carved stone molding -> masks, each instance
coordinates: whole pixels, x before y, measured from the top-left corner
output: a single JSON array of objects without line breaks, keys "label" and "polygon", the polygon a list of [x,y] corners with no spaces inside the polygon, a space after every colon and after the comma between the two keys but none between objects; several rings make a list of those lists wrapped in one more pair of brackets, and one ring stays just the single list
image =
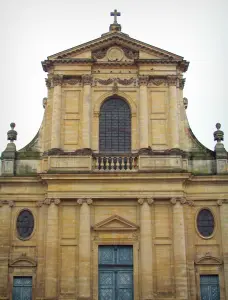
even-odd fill
[{"label": "carved stone molding", "polygon": [[139,77],[138,75],[138,80],[139,86],[147,86],[149,81],[149,76],[144,75],[140,75]]},{"label": "carved stone molding", "polygon": [[59,198],[46,198],[43,202],[44,204],[49,205],[53,203],[53,204],[58,205],[62,202],[61,201]]},{"label": "carved stone molding", "polygon": [[101,59],[105,58],[106,55],[109,49],[113,48],[113,47],[118,48],[124,52],[125,57],[131,60],[138,59],[139,57],[139,51],[129,48],[125,46],[114,45],[112,46],[110,44],[110,47],[107,47],[99,49],[92,51],[92,57],[96,59]]},{"label": "carved stone molding", "polygon": [[175,75],[169,75],[171,76],[167,76],[167,81],[169,86],[177,86],[177,76]]},{"label": "carved stone molding", "polygon": [[42,201],[37,201],[36,204],[37,207],[42,207],[42,206],[44,203],[44,201],[40,200]]},{"label": "carved stone molding", "polygon": [[83,85],[92,85],[93,81],[93,79],[92,75],[88,74],[86,74],[82,76],[82,81]]},{"label": "carved stone molding", "polygon": [[96,50],[92,52],[92,57],[96,59],[103,59],[105,56],[107,52],[107,49],[109,48],[103,48]]},{"label": "carved stone molding", "polygon": [[84,203],[89,204],[87,205],[91,205],[93,202],[94,201],[90,198],[79,198],[77,201],[78,204],[81,205]]},{"label": "carved stone molding", "polygon": [[141,206],[144,202],[146,202],[150,205],[154,203],[154,199],[152,198],[140,198],[139,197],[138,202]]},{"label": "carved stone molding", "polygon": [[0,200],[0,207],[4,205],[9,205],[9,207],[14,207],[15,206],[15,202],[12,200]]},{"label": "carved stone molding", "polygon": [[64,76],[60,75],[57,74],[53,76],[52,79],[53,84],[54,88],[56,86],[61,86],[63,82],[63,77]]},{"label": "carved stone molding", "polygon": [[171,204],[174,205],[177,203],[177,199],[175,198],[171,198],[170,201]]}]

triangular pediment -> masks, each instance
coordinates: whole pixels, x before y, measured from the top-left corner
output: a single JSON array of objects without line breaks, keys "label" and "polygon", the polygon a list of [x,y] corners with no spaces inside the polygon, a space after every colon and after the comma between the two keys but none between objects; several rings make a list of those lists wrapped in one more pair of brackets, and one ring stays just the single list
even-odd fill
[{"label": "triangular pediment", "polygon": [[72,48],[66,50],[55,54],[48,57],[49,60],[73,58],[85,59],[86,58],[93,58],[93,53],[103,52],[108,50],[110,48],[114,47],[118,47],[132,55],[136,56],[136,53],[138,53],[138,57],[144,59],[169,59],[182,60],[183,57],[148,44],[142,42],[132,38],[127,35],[123,33],[111,33],[109,34],[104,34],[99,38],[91,41]]},{"label": "triangular pediment", "polygon": [[135,224],[117,215],[114,215],[100,222],[93,226],[93,229],[96,231],[119,231],[117,230],[126,231],[134,231],[138,229],[138,226]]}]

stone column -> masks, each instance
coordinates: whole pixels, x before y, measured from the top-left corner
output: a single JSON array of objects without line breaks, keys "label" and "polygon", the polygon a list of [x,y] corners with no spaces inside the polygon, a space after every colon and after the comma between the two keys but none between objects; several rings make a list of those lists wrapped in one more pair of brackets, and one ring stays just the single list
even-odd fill
[{"label": "stone column", "polygon": [[148,95],[147,86],[149,78],[149,76],[148,76],[142,75],[144,76],[139,76],[139,124],[139,132],[140,140],[139,147],[142,148],[148,148],[149,144],[149,135],[148,133],[149,129],[148,110]]},{"label": "stone column", "polygon": [[83,92],[83,106],[82,125],[82,135],[83,147],[86,148],[91,148],[91,117],[92,119],[91,110],[91,92],[92,76],[90,75],[85,75],[82,77],[83,85],[84,85]]},{"label": "stone column", "polygon": [[79,245],[79,299],[90,299],[91,295],[91,236],[90,213],[90,204],[92,204],[92,199],[78,199],[77,202],[81,206],[80,211],[80,222]]},{"label": "stone column", "polygon": [[13,205],[14,207],[14,203],[15,202],[11,201],[2,200],[1,202],[0,200],[0,245],[1,243],[0,252],[0,299],[3,298],[8,298],[8,262],[10,250],[10,246],[11,226],[11,212]]},{"label": "stone column", "polygon": [[52,112],[52,121],[51,140],[51,148],[61,148],[61,105],[62,99],[61,95],[62,91],[61,87],[62,83],[62,76],[58,75],[54,75],[53,80],[54,91],[53,93]]},{"label": "stone column", "polygon": [[175,279],[176,289],[176,299],[181,300],[187,300],[188,298],[187,272],[186,249],[185,237],[185,233],[184,214],[183,205],[186,201],[185,198],[172,198],[171,201],[173,205],[173,238],[174,260]]},{"label": "stone column", "polygon": [[228,199],[224,199],[226,200],[218,200],[218,202],[217,202],[220,207],[220,215],[221,227],[222,247],[223,254],[224,268],[225,289],[225,299],[228,299],[228,221]]},{"label": "stone column", "polygon": [[153,269],[152,236],[152,224],[150,204],[153,204],[153,199],[149,198],[150,199],[141,199],[137,200],[140,205],[141,203],[140,212],[140,262],[141,278],[140,283],[141,281],[141,298],[139,299],[146,300],[153,299]]},{"label": "stone column", "polygon": [[57,292],[58,272],[58,248],[59,244],[58,241],[59,235],[58,237],[59,229],[59,211],[58,206],[60,203],[60,199],[50,199],[48,198],[44,200],[44,203],[48,205],[47,221],[46,236],[46,255],[45,259],[46,263],[45,274],[45,298],[57,298]]},{"label": "stone column", "polygon": [[176,88],[177,82],[177,77],[173,75],[172,76],[168,76],[169,92],[169,124],[171,136],[170,143],[171,148],[178,148],[180,147],[179,142],[179,120],[178,107],[178,103],[177,86]]}]

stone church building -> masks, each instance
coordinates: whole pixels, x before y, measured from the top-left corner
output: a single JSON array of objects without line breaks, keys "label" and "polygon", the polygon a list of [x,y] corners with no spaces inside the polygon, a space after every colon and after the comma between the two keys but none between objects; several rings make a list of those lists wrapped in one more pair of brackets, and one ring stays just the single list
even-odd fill
[{"label": "stone church building", "polygon": [[139,41],[122,32],[117,19],[119,13],[115,10],[112,14],[115,18],[108,31],[94,40],[50,56],[41,63],[46,74],[47,96],[43,101],[44,115],[40,129],[32,141],[21,150],[16,150],[15,142],[17,135],[14,122],[10,124],[11,128],[8,132],[8,143],[1,156],[2,163],[0,179],[0,300],[201,300],[228,300],[228,155],[222,143],[224,135],[217,122],[214,134],[215,146],[214,151],[209,150],[197,140],[190,128],[186,114],[188,100],[183,95],[185,80],[183,76],[190,64],[180,56]]}]

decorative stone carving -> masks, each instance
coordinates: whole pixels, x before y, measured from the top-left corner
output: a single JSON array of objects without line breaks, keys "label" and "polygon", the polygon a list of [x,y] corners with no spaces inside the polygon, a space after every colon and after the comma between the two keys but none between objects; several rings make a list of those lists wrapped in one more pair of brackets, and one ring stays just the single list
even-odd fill
[{"label": "decorative stone carving", "polygon": [[121,61],[123,59],[124,53],[122,49],[118,47],[112,47],[108,50],[107,54],[108,60],[113,61]]},{"label": "decorative stone carving", "polygon": [[138,202],[141,206],[144,202],[144,199],[143,198],[139,198],[138,201]]},{"label": "decorative stone carving", "polygon": [[128,79],[124,79],[118,78],[116,79],[118,83],[122,85],[127,85],[125,86],[132,84],[133,82],[135,86],[136,84],[136,78],[132,78],[134,77]]},{"label": "decorative stone carving", "polygon": [[148,198],[147,201],[149,205],[150,205],[154,203],[154,199],[152,198]]},{"label": "decorative stone carving", "polygon": [[138,154],[139,155],[152,155],[153,153],[152,149],[149,145],[148,148],[143,148],[139,149]]},{"label": "decorative stone carving", "polygon": [[221,129],[220,131],[221,125],[220,123],[216,123],[216,129],[217,129],[214,133],[214,140],[218,142],[220,142],[224,140],[224,133]]},{"label": "decorative stone carving", "polygon": [[99,84],[104,85],[108,85],[112,83],[113,83],[114,79],[115,78],[103,79],[96,78],[94,81],[94,83],[96,86],[98,82]]},{"label": "decorative stone carving", "polygon": [[93,80],[92,75],[88,74],[86,74],[82,76],[82,79],[83,85],[92,85]]},{"label": "decorative stone carving", "polygon": [[115,81],[113,85],[113,86],[112,90],[113,94],[117,94],[118,92],[118,85],[116,81]]},{"label": "decorative stone carving", "polygon": [[129,48],[123,47],[125,48],[122,48],[126,57],[129,59],[138,59],[139,57],[139,51],[136,51]]},{"label": "decorative stone carving", "polygon": [[36,204],[37,207],[42,207],[42,206],[44,203],[44,201],[40,200],[42,201],[37,201]]},{"label": "decorative stone carving", "polygon": [[58,198],[46,198],[43,202],[44,204],[49,205],[52,203],[56,205],[59,205],[61,202],[62,201]]},{"label": "decorative stone carving", "polygon": [[103,49],[99,49],[97,50],[92,52],[92,57],[96,59],[103,59],[105,56],[107,52],[107,48],[101,48]]},{"label": "decorative stone carving", "polygon": [[78,201],[76,202],[80,205],[82,205],[83,203],[87,203],[85,204],[91,205],[93,202],[94,201],[90,198],[80,198],[76,200]]},{"label": "decorative stone carving", "polygon": [[186,204],[186,198],[183,197],[179,199],[181,204]]},{"label": "decorative stone carving", "polygon": [[9,207],[14,207],[15,206],[15,202],[11,200],[9,200],[8,203]]},{"label": "decorative stone carving", "polygon": [[43,100],[43,107],[45,110],[47,103],[47,97],[44,97]]},{"label": "decorative stone carving", "polygon": [[4,205],[5,203],[5,205],[9,205],[9,207],[14,207],[15,206],[15,202],[12,200],[1,200],[0,203],[0,207]]},{"label": "decorative stone carving", "polygon": [[162,77],[152,77],[150,78],[149,79],[149,84],[153,84],[157,86],[161,85],[162,84],[166,84],[167,82],[166,78]]},{"label": "decorative stone carving", "polygon": [[13,141],[17,140],[17,131],[14,130],[14,129],[16,125],[16,124],[12,122],[10,125],[11,129],[7,132],[7,139],[11,141],[9,142],[15,142]]},{"label": "decorative stone carving", "polygon": [[222,206],[223,203],[223,199],[218,199],[217,201],[217,205],[220,206]]},{"label": "decorative stone carving", "polygon": [[142,75],[138,76],[138,82],[140,86],[147,86],[149,81],[149,76],[145,75]]},{"label": "decorative stone carving", "polygon": [[167,81],[169,86],[176,86],[177,84],[177,76],[175,75],[171,75],[167,77]]},{"label": "decorative stone carving", "polygon": [[53,86],[56,87],[54,86],[59,86],[60,85],[61,86],[63,82],[63,76],[58,74],[54,75],[52,78]]},{"label": "decorative stone carving", "polygon": [[186,79],[184,78],[179,78],[179,87],[182,91],[184,88]]},{"label": "decorative stone carving", "polygon": [[183,103],[186,110],[188,106],[188,100],[185,96],[183,99]]},{"label": "decorative stone carving", "polygon": [[187,202],[186,203],[190,206],[194,206],[195,204],[193,200],[187,200]]},{"label": "decorative stone carving", "polygon": [[70,85],[81,85],[82,83],[82,78],[80,77],[73,77],[71,78],[64,78],[63,80],[63,84]]},{"label": "decorative stone carving", "polygon": [[175,198],[171,198],[170,201],[171,204],[175,205],[177,203],[177,199]]},{"label": "decorative stone carving", "polygon": [[52,86],[52,80],[49,78],[45,78],[45,80],[47,88],[51,88]]}]

